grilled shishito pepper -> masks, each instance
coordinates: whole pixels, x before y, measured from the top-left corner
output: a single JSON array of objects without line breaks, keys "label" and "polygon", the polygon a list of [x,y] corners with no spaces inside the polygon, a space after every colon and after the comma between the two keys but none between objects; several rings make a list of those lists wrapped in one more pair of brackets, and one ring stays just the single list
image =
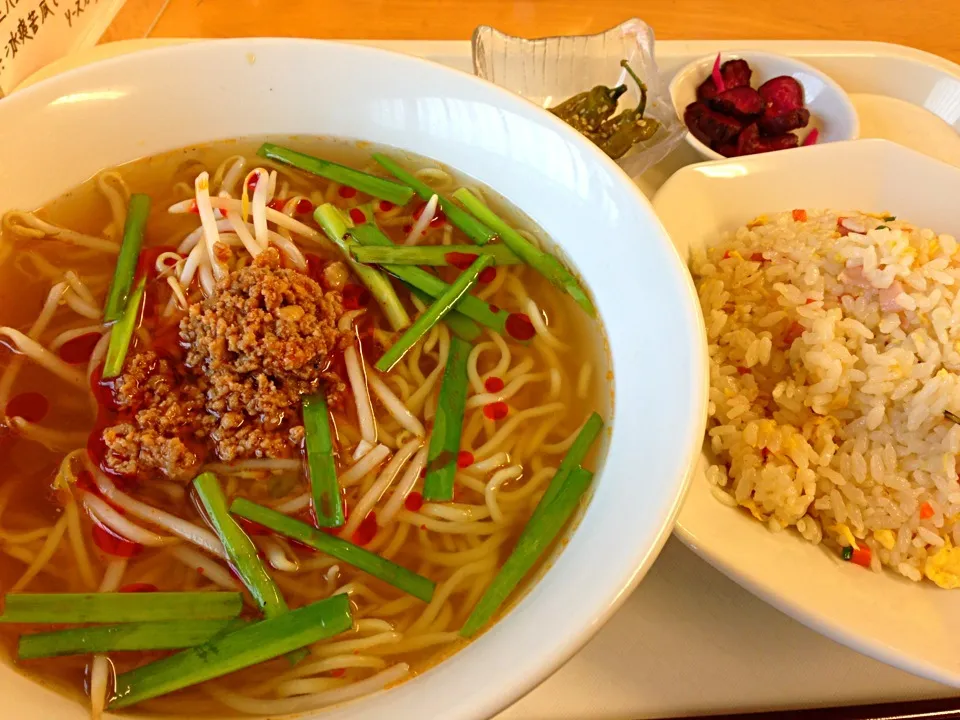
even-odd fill
[{"label": "grilled shishito pepper", "polygon": [[602,123],[593,140],[611,159],[619,159],[636,143],[651,138],[661,126],[656,119],[644,117],[647,100],[647,89],[645,85],[628,65],[626,60],[622,60],[621,65],[637,83],[640,93],[640,100],[636,108],[626,110]]},{"label": "grilled shishito pepper", "polygon": [[554,114],[582,134],[587,135],[598,132],[603,123],[608,120],[616,109],[619,97],[627,90],[626,85],[622,85],[612,88],[600,85],[588,91],[582,92],[571,97],[550,110]]}]

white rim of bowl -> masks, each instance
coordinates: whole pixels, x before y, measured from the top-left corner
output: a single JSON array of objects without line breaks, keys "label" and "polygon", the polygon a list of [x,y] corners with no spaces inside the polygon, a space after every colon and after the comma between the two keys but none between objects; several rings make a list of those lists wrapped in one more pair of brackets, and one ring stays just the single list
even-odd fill
[{"label": "white rim of bowl", "polygon": [[[391,697],[412,708],[403,696],[418,689],[424,679],[442,672],[458,657],[477,657],[480,652],[508,657],[515,663],[509,669],[504,665],[488,668],[491,675],[498,672],[494,692],[463,687],[465,693],[472,689],[471,705],[446,714],[446,719],[488,717],[508,706],[546,679],[589,640],[626,599],[652,565],[670,534],[697,463],[705,429],[708,376],[706,342],[699,302],[689,272],[664,230],[664,253],[669,262],[663,272],[673,273],[682,292],[684,316],[688,319],[685,341],[700,356],[700,370],[686,415],[692,418],[682,459],[679,454],[671,464],[676,467],[673,491],[660,509],[660,522],[641,533],[625,524],[622,529],[633,530],[634,551],[621,557],[615,565],[602,568],[610,580],[598,588],[582,587],[578,599],[565,605],[566,632],[539,635],[540,647],[526,656],[507,653],[516,646],[502,634],[531,623],[516,617],[518,607],[544,606],[550,597],[532,597],[562,562],[566,553],[561,553],[535,587],[499,621],[451,657],[391,690]],[[76,85],[122,65],[152,64],[161,59],[180,56],[199,57],[227,48],[256,53],[289,52],[291,47],[306,52],[332,52],[387,59],[393,65],[406,65],[413,73],[427,64],[460,77],[463,84],[476,86],[493,101],[523,115],[536,111],[539,122],[580,149],[606,170],[649,214],[651,221],[660,225],[647,198],[614,161],[560,119],[502,88],[472,75],[429,60],[387,50],[343,42],[295,38],[237,38],[200,41],[157,47],[104,59],[43,80],[11,95],[0,109],[0,116],[5,112],[25,112],[76,90]],[[346,717],[363,698],[319,711],[325,717]],[[605,457],[609,457],[613,444],[611,440]],[[618,406],[623,392],[618,385]],[[616,427],[616,408],[612,427]]]}]

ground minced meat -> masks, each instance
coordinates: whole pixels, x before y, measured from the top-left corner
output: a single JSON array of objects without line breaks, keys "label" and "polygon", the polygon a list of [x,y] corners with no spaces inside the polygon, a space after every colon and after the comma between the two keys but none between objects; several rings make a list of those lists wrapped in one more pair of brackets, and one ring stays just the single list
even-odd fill
[{"label": "ground minced meat", "polygon": [[170,360],[161,358],[152,350],[133,355],[114,384],[114,395],[117,407],[128,421],[109,426],[102,432],[106,448],[105,461],[109,469],[121,475],[134,476],[143,468],[156,468],[173,479],[190,479],[203,460],[203,442],[215,425],[215,418],[205,412],[204,382],[185,382],[176,374]]},{"label": "ground minced meat", "polygon": [[339,291],[327,291],[303,272],[282,268],[278,252],[270,247],[251,264],[231,273],[220,283],[214,296],[191,306],[180,324],[180,339],[186,350],[185,367],[177,368],[183,378],[178,384],[165,380],[170,364],[147,351],[131,357],[115,389],[119,406],[140,408],[129,422],[108,427],[104,432],[109,469],[127,475],[155,468],[172,478],[191,478],[202,460],[189,442],[199,440],[224,461],[257,457],[280,458],[292,456],[304,439],[299,398],[324,386],[332,402],[338,402],[346,387],[340,376],[330,368],[332,357],[347,346],[350,336],[337,328],[343,308]]}]

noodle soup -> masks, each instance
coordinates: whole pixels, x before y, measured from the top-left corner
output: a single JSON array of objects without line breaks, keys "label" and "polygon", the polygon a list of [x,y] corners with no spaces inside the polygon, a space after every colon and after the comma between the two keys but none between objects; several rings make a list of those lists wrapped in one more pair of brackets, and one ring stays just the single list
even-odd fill
[{"label": "noodle soup", "polygon": [[[95,716],[106,706],[147,712],[276,715],[324,707],[400,682],[454,652],[513,603],[570,516],[584,501],[596,459],[593,441],[610,409],[611,382],[589,296],[502,202],[429,162],[389,156],[376,163],[368,150],[300,139],[297,149],[344,165],[312,165],[315,175],[289,165],[306,161],[281,147],[258,156],[259,143],[226,142],[167,153],[107,171],[34,213],[11,211],[4,216],[1,272],[0,441],[8,469],[0,485],[0,581],[7,594],[0,639],[20,669],[68,691],[87,693]],[[74,603],[75,616],[20,623],[21,604],[32,621],[48,594],[98,595]],[[254,656],[233,667],[208,661],[222,647],[255,647]],[[177,616],[173,593],[189,593],[191,610]],[[404,180],[428,186],[423,198],[410,192]],[[119,596],[138,592],[136,609]],[[498,220],[519,229],[489,229]],[[309,612],[329,623],[305,622]],[[175,679],[159,689],[159,675]]]}]

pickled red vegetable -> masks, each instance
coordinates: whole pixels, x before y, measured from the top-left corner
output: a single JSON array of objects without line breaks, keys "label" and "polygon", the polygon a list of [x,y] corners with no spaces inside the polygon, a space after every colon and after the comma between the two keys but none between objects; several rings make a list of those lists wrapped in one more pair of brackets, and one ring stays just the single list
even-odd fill
[{"label": "pickled red vegetable", "polygon": [[750,86],[752,70],[745,59],[733,59],[722,63],[719,55],[712,71],[696,89],[697,101],[688,105],[684,112],[684,121],[690,133],[700,141],[726,158],[798,147],[800,138],[791,131],[806,127],[810,121],[810,111],[804,107],[804,93],[802,85],[791,76],[779,76],[769,80],[756,89]]},{"label": "pickled red vegetable", "polygon": [[728,89],[714,97],[709,102],[710,107],[720,113],[745,120],[762,114],[765,109],[765,103],[758,91],[747,86]]},{"label": "pickled red vegetable", "polygon": [[762,134],[768,137],[775,137],[806,126],[809,122],[810,114],[806,108],[795,108],[795,109],[774,115],[769,114],[769,109],[758,121],[758,126]]}]

